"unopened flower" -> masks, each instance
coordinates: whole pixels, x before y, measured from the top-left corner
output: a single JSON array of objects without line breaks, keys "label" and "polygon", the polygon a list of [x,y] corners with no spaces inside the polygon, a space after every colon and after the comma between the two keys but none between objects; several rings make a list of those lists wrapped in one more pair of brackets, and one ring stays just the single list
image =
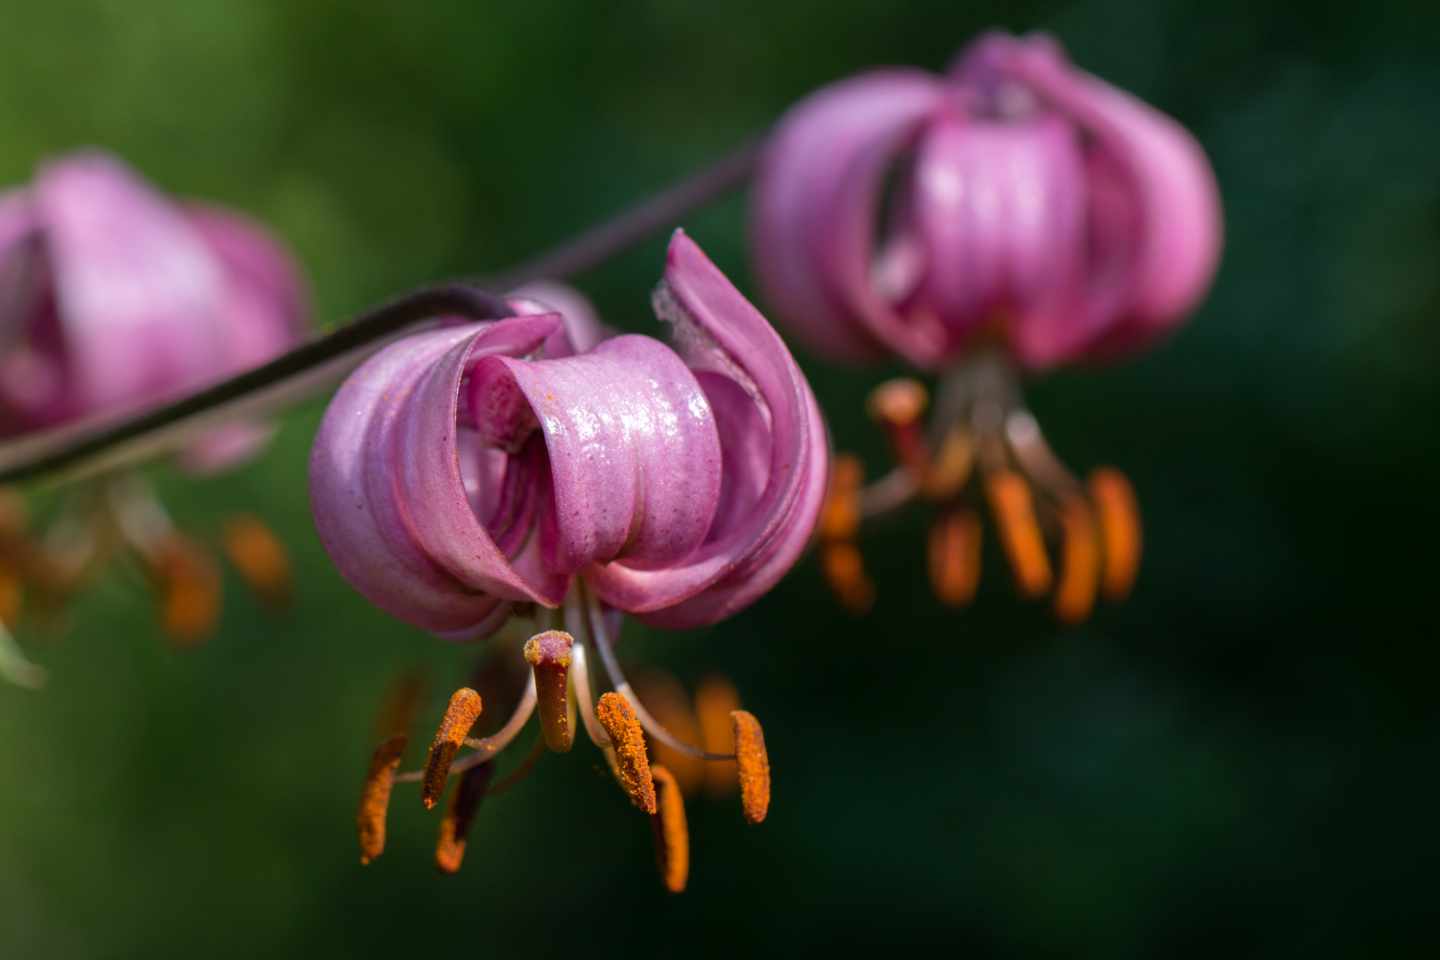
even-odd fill
[{"label": "unopened flower", "polygon": [[[92,152],[68,155],[42,166],[31,183],[0,194],[0,439],[79,421],[107,419],[153,405],[258,365],[295,344],[304,333],[304,299],[292,259],[262,228],[237,213],[209,206],[182,203],[163,196],[115,158]],[[219,586],[210,557],[173,528],[162,507],[135,476],[99,480],[74,496],[74,506],[39,546],[55,553],[54,564],[75,583],[116,545],[134,549],[155,580],[165,620],[185,639],[205,633],[213,623]],[[270,429],[257,423],[223,425],[192,440],[179,454],[182,466],[210,472],[238,463],[262,448]],[[251,573],[264,564],[269,596],[279,596],[283,562],[253,520],[229,540],[246,552],[241,569]]]},{"label": "unopened flower", "polygon": [[[532,677],[509,721],[488,738],[458,740],[473,751],[456,759],[450,749],[457,726],[433,748],[425,776],[401,773],[397,779],[426,779],[426,803],[436,803],[435,778],[487,763],[517,736],[538,703],[542,724],[537,743],[567,751],[577,724],[603,752],[632,802],[665,821],[657,834],[671,844],[667,884],[678,877],[675,796],[656,798],[644,734],[688,756],[733,764],[736,752],[712,753],[680,739],[657,722],[622,675],[613,647],[620,613],[628,613],[654,626],[685,628],[715,623],[757,600],[791,567],[809,542],[822,502],[827,471],[826,437],[811,390],[778,335],[688,237],[677,231],[653,302],[657,315],[672,326],[674,347],[638,334],[585,340],[597,329],[570,311],[545,313],[533,298],[511,300],[514,316],[415,334],[382,350],[350,377],[331,402],[316,439],[310,469],[312,506],[321,541],[344,577],[374,604],[410,624],[455,640],[487,637],[513,616],[533,618],[542,630],[508,655],[529,665]],[[769,778],[759,726],[745,714],[746,812],[753,820]],[[597,656],[615,691],[593,700],[590,655]],[[445,836],[443,860],[453,866],[457,838]]]},{"label": "unopened flower", "polygon": [[[993,34],[980,38],[941,76],[910,69],[884,69],[834,84],[808,97],[782,119],[765,151],[755,191],[752,234],[756,274],[782,320],[812,349],[841,360],[898,356],[943,378],[932,419],[921,419],[929,395],[911,380],[878,390],[871,411],[890,436],[899,469],[863,494],[867,510],[887,508],[919,494],[940,506],[930,545],[931,570],[941,597],[963,603],[972,594],[979,554],[973,508],[988,504],[1022,593],[1048,595],[1053,585],[1046,543],[1063,543],[1056,612],[1066,621],[1084,618],[1098,581],[1113,595],[1124,594],[1138,554],[1138,524],[1124,479],[1103,471],[1091,485],[1106,490],[1106,511],[1050,451],[1018,395],[1017,371],[1135,352],[1184,320],[1210,286],[1221,247],[1221,211],[1214,175],[1201,147],[1174,119],[1071,65],[1054,39]],[[825,546],[840,595],[863,598],[864,580],[852,539]],[[854,499],[853,470],[836,495]]]}]

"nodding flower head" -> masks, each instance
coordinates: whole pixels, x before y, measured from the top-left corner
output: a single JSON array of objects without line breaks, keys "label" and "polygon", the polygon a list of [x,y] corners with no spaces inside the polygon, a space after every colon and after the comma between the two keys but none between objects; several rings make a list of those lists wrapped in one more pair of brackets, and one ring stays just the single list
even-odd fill
[{"label": "nodding flower head", "polygon": [[753,233],[755,269],[780,318],[815,350],[846,360],[896,353],[921,368],[939,368],[981,343],[1000,342],[1023,366],[1036,367],[1133,351],[1180,322],[1210,286],[1221,245],[1221,213],[1213,172],[1199,144],[1174,119],[1071,65],[1056,41],[1044,36],[1019,38],[997,33],[984,36],[962,52],[946,76],[899,68],[879,70],[825,87],[799,104],[781,121],[769,145],[755,191]]},{"label": "nodding flower head", "polygon": [[[101,153],[78,153],[42,165],[32,183],[0,195],[0,435],[10,435],[86,417],[125,413],[258,365],[297,342],[305,330],[302,288],[290,257],[261,227],[235,212],[165,198],[115,158]],[[196,469],[214,469],[234,463],[257,450],[267,436],[261,427],[237,424],[200,437],[181,459]]]},{"label": "nodding flower head", "polygon": [[[677,750],[715,762],[736,762],[737,753],[696,748],[660,725],[624,679],[611,646],[617,613],[630,613],[653,625],[683,628],[715,623],[755,601],[790,568],[808,543],[820,510],[828,469],[826,437],[811,390],[778,335],[688,237],[677,231],[653,302],[657,315],[672,327],[673,346],[639,335],[606,336],[586,310],[557,302],[564,312],[546,312],[538,290],[508,301],[508,316],[415,334],[380,351],[345,382],[328,409],[313,447],[310,472],[312,506],[321,541],[344,577],[374,604],[410,624],[455,640],[484,637],[516,615],[553,627],[560,607],[566,632],[541,632],[523,651],[534,676],[511,721],[455,766],[460,772],[485,763],[514,737],[538,703],[545,745],[568,750],[570,709],[578,704],[584,729],[606,753],[619,782],[636,805],[666,820],[656,837],[677,837],[675,782],[662,776],[658,799],[641,729]],[[586,651],[597,652],[615,690],[592,705]],[[372,857],[376,826],[362,807],[362,847]],[[426,806],[434,803],[447,774],[427,771]],[[754,783],[763,748],[740,764]],[[454,862],[453,828],[440,859]],[[671,886],[679,852],[667,858]]]},{"label": "nodding flower head", "polygon": [[[111,155],[85,151],[44,164],[30,184],[0,193],[0,439],[77,420],[123,415],[260,364],[295,344],[304,333],[304,295],[292,258],[264,229],[238,213],[164,197]],[[17,529],[0,562],[25,583],[42,608],[62,602],[118,548],[136,555],[153,581],[162,621],[173,639],[189,643],[209,634],[218,614],[220,577],[208,553],[178,531],[139,475],[117,473],[100,478],[73,494],[48,536],[32,541]],[[277,538],[254,517],[227,522],[224,549],[266,601],[282,601],[288,587],[288,563]],[[181,465],[196,471],[216,471],[246,459],[264,446],[270,431],[261,424],[230,423],[196,436],[180,453]]]}]

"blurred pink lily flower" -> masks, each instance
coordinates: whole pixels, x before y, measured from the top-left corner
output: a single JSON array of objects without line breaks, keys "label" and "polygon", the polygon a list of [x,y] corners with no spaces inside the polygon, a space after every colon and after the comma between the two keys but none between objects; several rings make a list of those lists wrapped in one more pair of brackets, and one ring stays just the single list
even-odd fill
[{"label": "blurred pink lily flower", "polygon": [[[90,418],[109,418],[130,413],[259,365],[297,343],[304,336],[306,310],[299,275],[289,254],[263,228],[236,212],[166,198],[116,158],[100,152],[80,152],[45,163],[30,184],[0,193],[0,439]],[[46,573],[26,576],[41,594],[64,595],[117,546],[136,551],[157,584],[166,627],[179,640],[194,641],[209,631],[217,614],[219,579],[210,559],[179,532],[137,474],[104,477],[83,490],[47,538],[26,555],[45,558]],[[252,517],[227,527],[226,550],[260,590],[277,598],[284,590],[284,559],[277,541]],[[228,424],[198,437],[179,453],[182,466],[211,472],[243,461],[263,448],[270,428],[257,424]]]},{"label": "blurred pink lily flower", "polygon": [[[514,614],[535,619],[537,627],[562,625],[526,645],[534,676],[512,719],[452,772],[477,768],[508,743],[537,704],[551,749],[569,749],[565,718],[577,704],[585,727],[607,755],[630,799],[653,815],[658,809],[640,730],[705,759],[734,761],[740,746],[720,754],[684,744],[651,716],[622,676],[612,647],[620,612],[657,626],[687,628],[714,623],[748,606],[772,587],[807,547],[821,506],[828,469],[827,439],[811,389],[778,335],[688,237],[677,231],[670,243],[664,277],[653,297],[656,314],[673,327],[674,347],[643,335],[604,336],[587,307],[572,299],[555,312],[530,297],[510,300],[515,316],[415,334],[380,351],[345,382],[328,409],[314,443],[310,471],[311,504],[322,543],[347,581],[372,602],[403,621],[451,639],[487,637]],[[597,652],[616,690],[596,706],[590,701],[586,651]],[[427,806],[446,781],[429,771]]]},{"label": "blurred pink lily flower", "polygon": [[768,296],[797,335],[818,352],[846,359],[897,353],[922,369],[940,368],[980,343],[1000,340],[1022,365],[1036,367],[1136,350],[1182,321],[1210,286],[1221,246],[1221,211],[1214,175],[1201,147],[1178,122],[1070,64],[1053,38],[984,35],[960,55],[946,77],[896,67],[832,84],[801,102],[782,119],[767,150],[754,199],[753,247],[756,271]]},{"label": "blurred pink lily flower", "polygon": [[890,431],[901,466],[882,484],[862,489],[858,462],[844,461],[822,557],[829,579],[851,607],[868,607],[871,593],[854,541],[860,517],[921,496],[940,506],[929,549],[932,580],[946,602],[968,603],[979,573],[979,527],[965,500],[988,500],[1019,587],[1028,596],[1049,595],[1052,586],[1047,541],[1064,567],[1055,592],[1057,614],[1067,622],[1087,616],[1102,566],[1108,595],[1127,593],[1138,553],[1138,522],[1127,483],[1110,470],[1088,492],[1051,452],[1019,396],[1018,370],[1133,353],[1182,322],[1212,284],[1221,246],[1221,208],[1213,171],[1199,143],[1171,117],[1071,65],[1053,38],[990,33],[967,47],[944,76],[902,68],[879,70],[831,85],[806,98],[783,117],[766,148],[753,197],[752,245],[756,272],[766,296],[795,335],[819,353],[845,361],[898,355],[917,368],[941,373],[940,401],[930,423],[921,421],[929,395],[911,380],[887,385],[871,408]]}]

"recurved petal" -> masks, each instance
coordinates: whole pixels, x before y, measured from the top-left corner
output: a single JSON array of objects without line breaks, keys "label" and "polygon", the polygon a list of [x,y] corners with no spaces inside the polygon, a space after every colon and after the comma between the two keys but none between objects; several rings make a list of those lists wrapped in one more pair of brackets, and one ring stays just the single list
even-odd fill
[{"label": "recurved petal", "polygon": [[741,609],[767,591],[793,564],[808,541],[818,517],[828,470],[826,433],[808,383],[774,329],[683,232],[677,231],[670,244],[665,275],[655,297],[657,314],[674,324],[678,350],[705,386],[726,448],[722,489],[731,491],[700,547],[682,561],[661,569],[646,570],[621,562],[599,565],[585,574],[603,600],[614,607],[646,615],[645,620],[661,625],[684,627],[714,622]]},{"label": "recurved petal", "polygon": [[225,278],[202,237],[179,210],[112,157],[97,153],[75,154],[41,168],[31,191],[53,274],[61,329],[71,380],[68,384],[87,413],[112,413],[212,380],[225,373]]},{"label": "recurved petal", "polygon": [[545,346],[545,356],[555,358],[587,352],[602,341],[614,335],[615,331],[602,322],[592,303],[576,289],[558,283],[538,282],[520,287],[508,295],[508,301],[516,310],[517,315],[529,315],[558,312],[564,320],[563,335],[552,336]]},{"label": "recurved petal", "polygon": [[556,331],[559,319],[550,314],[442,329],[409,337],[380,351],[346,380],[328,408],[312,450],[310,474],[312,509],[321,540],[342,574],[361,593],[390,614],[422,628],[459,637],[495,623],[506,599],[539,599],[538,592],[512,566],[476,516],[461,473],[457,448],[457,399],[463,375],[472,357],[497,352],[528,353]]},{"label": "recurved petal", "polygon": [[[1010,62],[1010,74],[1026,84],[1041,100],[1078,124],[1093,139],[1093,199],[1090,213],[1101,250],[1124,258],[1123,284],[1113,323],[1091,347],[1102,354],[1125,352],[1143,345],[1181,322],[1208,289],[1217,266],[1222,242],[1221,202],[1213,171],[1201,145],[1178,122],[1127,93],[1065,63],[1054,44],[1041,37],[1027,41]],[[1109,285],[1088,292],[1087,310],[1108,310],[1115,295]],[[1092,270],[1102,279],[1108,274],[1101,263]]]},{"label": "recurved petal", "polygon": [[915,70],[889,69],[876,71],[823,88],[792,108],[777,126],[769,143],[754,188],[751,237],[755,270],[766,297],[790,329],[817,352],[841,359],[860,359],[880,355],[886,347],[931,361],[940,332],[934,325],[917,326],[900,317],[874,283],[876,227],[886,173],[945,97],[944,85],[937,77]]}]

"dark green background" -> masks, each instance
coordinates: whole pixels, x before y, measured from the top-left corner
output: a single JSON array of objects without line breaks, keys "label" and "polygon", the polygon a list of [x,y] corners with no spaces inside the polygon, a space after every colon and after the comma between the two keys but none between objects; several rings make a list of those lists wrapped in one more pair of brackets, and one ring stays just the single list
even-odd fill
[{"label": "dark green background", "polygon": [[[396,672],[427,663],[435,686],[427,723],[471,655],[388,620],[350,592],[321,553],[308,517],[303,466],[321,404],[295,409],[268,457],[209,484],[154,471],[169,505],[194,533],[213,534],[227,511],[258,510],[278,525],[299,561],[299,606],[288,620],[267,619],[232,578],[222,631],[206,649],[178,654],[157,636],[142,580],[120,571],[81,602],[64,637],[23,636],[52,677],[45,693],[0,690],[0,957],[65,957],[725,955],[949,943],[974,953],[1364,955],[1434,939],[1436,663],[1433,617],[1440,234],[1440,74],[1434,4],[1326,6],[1252,2],[835,4],[327,3],[318,0],[4,3],[0,11],[0,183],[21,182],[42,156],[89,143],[113,148],[167,189],[235,204],[271,221],[309,266],[318,318],[327,325],[414,283],[501,266],[605,215],[740,141],[812,87],[878,62],[941,66],[975,31],[996,23],[1056,30],[1078,63],[1178,115],[1211,151],[1227,205],[1227,250],[1214,293],[1180,336],[1138,361],[1113,369],[1068,372],[1032,385],[1031,400],[1056,446],[1078,469],[1113,461],[1132,475],[1145,507],[1148,553],[1135,599],[1069,631],[1014,599],[994,561],[977,608],[955,615],[928,598],[919,515],[866,543],[882,594],[874,616],[849,620],[830,603],[811,560],[746,615],[695,636],[626,635],[631,652],[693,679],[714,668],[732,675],[765,723],[777,780],[771,820],[747,830],[731,806],[692,805],[693,876],[684,898],[665,897],[652,874],[649,833],[585,750],[545,761],[527,786],[484,805],[461,876],[441,879],[429,865],[434,820],[399,793],[388,854],[367,870],[357,866],[351,819],[376,704]],[[652,332],[646,296],[662,265],[659,239],[582,280],[616,326]],[[878,460],[882,445],[862,417],[863,392],[886,371],[847,371],[804,359],[839,439]],[[692,217],[685,226],[746,288],[741,201]]]}]

